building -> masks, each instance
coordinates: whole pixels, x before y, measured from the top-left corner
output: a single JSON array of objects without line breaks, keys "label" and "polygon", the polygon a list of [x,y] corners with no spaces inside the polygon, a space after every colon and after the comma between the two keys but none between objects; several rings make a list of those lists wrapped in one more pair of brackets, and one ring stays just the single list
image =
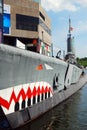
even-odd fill
[{"label": "building", "polygon": [[41,6],[41,1],[39,0],[4,0],[4,43],[7,44],[14,46],[20,46],[24,45],[23,48],[27,48],[25,49],[40,53],[46,55],[50,55],[51,51],[51,24],[50,19],[43,8]]},{"label": "building", "polygon": [[3,39],[3,0],[0,0],[0,43],[2,43]]}]

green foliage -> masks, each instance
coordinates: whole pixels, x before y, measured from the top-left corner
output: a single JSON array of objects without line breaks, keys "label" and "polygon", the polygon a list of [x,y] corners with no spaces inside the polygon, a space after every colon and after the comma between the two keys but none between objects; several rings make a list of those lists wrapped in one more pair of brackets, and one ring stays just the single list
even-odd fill
[{"label": "green foliage", "polygon": [[77,60],[78,64],[83,65],[81,66],[87,67],[87,57],[83,57],[85,58],[77,58]]}]

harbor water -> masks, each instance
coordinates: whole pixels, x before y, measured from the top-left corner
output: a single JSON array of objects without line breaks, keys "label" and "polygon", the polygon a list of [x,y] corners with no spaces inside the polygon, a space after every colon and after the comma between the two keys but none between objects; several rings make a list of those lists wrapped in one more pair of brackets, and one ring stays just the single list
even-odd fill
[{"label": "harbor water", "polygon": [[67,100],[59,105],[57,106],[53,109],[41,116],[37,119],[33,121],[30,123],[29,123],[22,127],[15,130],[87,130],[87,83],[86,85],[76,93]]}]

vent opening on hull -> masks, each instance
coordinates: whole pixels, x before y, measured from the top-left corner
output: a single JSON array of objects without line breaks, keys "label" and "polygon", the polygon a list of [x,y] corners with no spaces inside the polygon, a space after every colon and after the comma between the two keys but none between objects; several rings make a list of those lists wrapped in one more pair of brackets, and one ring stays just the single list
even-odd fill
[{"label": "vent opening on hull", "polygon": [[50,92],[48,92],[48,97],[50,97]]},{"label": "vent opening on hull", "polygon": [[22,103],[22,108],[25,108],[25,100],[23,100]]},{"label": "vent opening on hull", "polygon": [[59,72],[57,75],[56,73],[53,79],[53,90],[57,90],[59,85],[58,80],[59,82]]},{"label": "vent opening on hull", "polygon": [[30,106],[31,104],[31,99],[29,98],[27,102],[27,105]]},{"label": "vent opening on hull", "polygon": [[19,102],[16,102],[15,106],[14,111],[18,111],[19,109]]},{"label": "vent opening on hull", "polygon": [[39,103],[40,101],[40,95],[38,95],[37,100]]},{"label": "vent opening on hull", "polygon": [[42,92],[41,99],[42,101],[43,99],[43,94]]},{"label": "vent opening on hull", "polygon": [[33,100],[33,104],[37,103],[36,102],[36,97],[34,95]]}]

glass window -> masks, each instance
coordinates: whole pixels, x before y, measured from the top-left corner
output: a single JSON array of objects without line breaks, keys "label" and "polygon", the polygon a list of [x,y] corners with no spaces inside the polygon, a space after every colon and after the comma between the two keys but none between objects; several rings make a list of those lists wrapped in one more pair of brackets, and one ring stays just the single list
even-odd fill
[{"label": "glass window", "polygon": [[39,18],[35,17],[22,15],[20,14],[16,14],[16,29],[25,30],[34,31],[38,31]]},{"label": "glass window", "polygon": [[41,25],[43,29],[50,35],[51,35],[51,29],[48,28],[44,22],[40,19],[39,20],[40,27]]},{"label": "glass window", "polygon": [[45,21],[45,17],[40,11],[39,14],[44,21]]}]

